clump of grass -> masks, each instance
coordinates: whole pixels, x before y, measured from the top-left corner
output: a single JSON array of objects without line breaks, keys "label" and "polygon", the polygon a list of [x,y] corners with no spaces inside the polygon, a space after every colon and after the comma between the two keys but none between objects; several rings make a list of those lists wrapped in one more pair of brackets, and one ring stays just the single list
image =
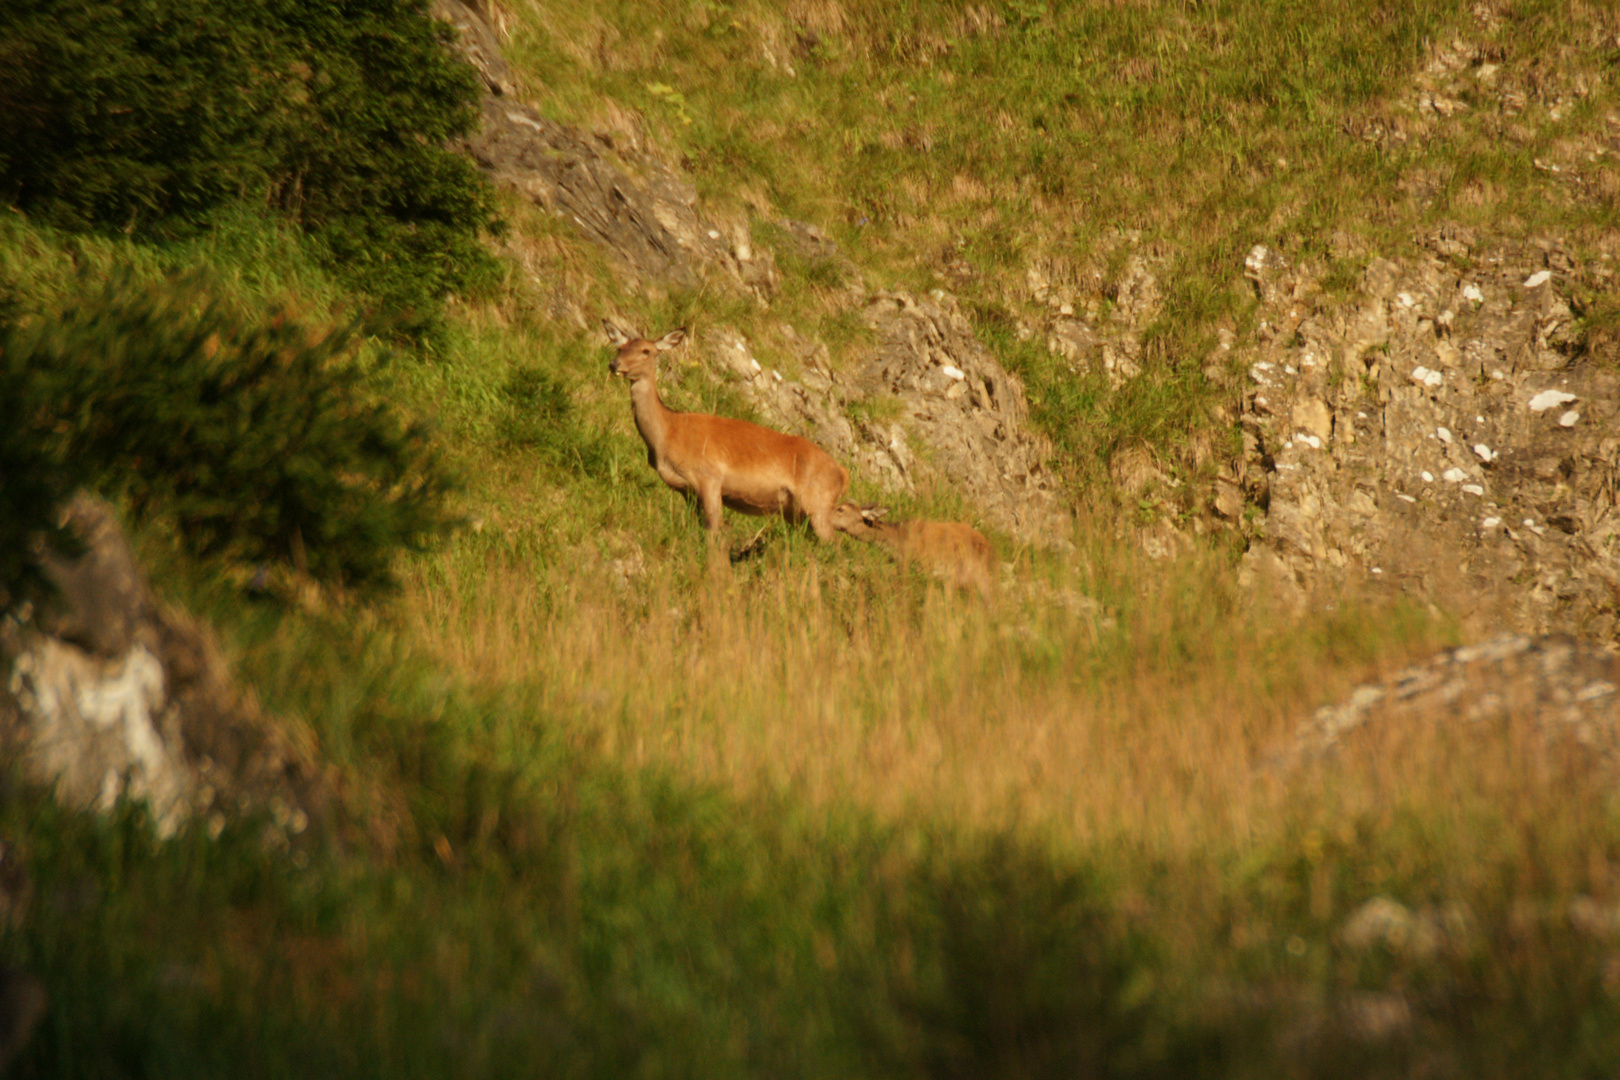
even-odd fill
[{"label": "clump of grass", "polygon": [[510,443],[537,451],[548,462],[584,475],[601,475],[607,467],[611,452],[610,445],[603,433],[587,431],[578,421],[572,393],[557,375],[537,364],[524,364],[513,369],[502,389],[507,408],[500,421],[502,437]]}]

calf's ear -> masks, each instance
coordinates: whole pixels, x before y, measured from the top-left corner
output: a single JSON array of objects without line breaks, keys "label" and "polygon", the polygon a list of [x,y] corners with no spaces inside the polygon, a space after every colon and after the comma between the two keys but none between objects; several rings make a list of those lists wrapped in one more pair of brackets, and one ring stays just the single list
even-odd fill
[{"label": "calf's ear", "polygon": [[683,327],[671,331],[658,340],[656,345],[659,350],[665,351],[675,348],[685,340],[686,332]]},{"label": "calf's ear", "polygon": [[862,519],[868,524],[874,524],[888,514],[888,508],[874,505],[872,506],[864,506],[860,508]]},{"label": "calf's ear", "polygon": [[610,320],[604,318],[602,322],[603,328],[610,342],[613,346],[621,348],[633,338]]}]

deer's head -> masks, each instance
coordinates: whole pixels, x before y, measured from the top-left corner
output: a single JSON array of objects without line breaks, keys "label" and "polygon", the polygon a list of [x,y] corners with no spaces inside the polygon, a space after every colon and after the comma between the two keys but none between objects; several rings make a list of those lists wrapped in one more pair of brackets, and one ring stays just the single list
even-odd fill
[{"label": "deer's head", "polygon": [[658,353],[675,348],[686,339],[685,329],[676,329],[654,341],[630,335],[610,321],[604,319],[603,326],[610,342],[619,350],[609,366],[610,374],[627,378],[632,382],[657,376]]}]

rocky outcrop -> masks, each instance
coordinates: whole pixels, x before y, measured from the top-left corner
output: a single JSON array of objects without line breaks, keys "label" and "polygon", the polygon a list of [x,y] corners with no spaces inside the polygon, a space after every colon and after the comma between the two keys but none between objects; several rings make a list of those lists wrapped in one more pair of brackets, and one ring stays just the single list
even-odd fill
[{"label": "rocky outcrop", "polygon": [[774,288],[776,270],[768,252],[756,251],[745,223],[714,223],[702,214],[695,189],[686,177],[654,155],[639,150],[629,139],[604,131],[588,134],[555,122],[513,100],[488,94],[483,100],[483,127],[468,143],[469,152],[495,180],[515,188],[538,205],[567,220],[610,255],[618,271],[633,283],[660,282],[689,288],[698,286],[712,269],[720,269],[759,295],[768,295]]},{"label": "rocky outcrop", "polygon": [[[982,346],[952,297],[939,290],[927,298],[864,289],[858,271],[827,236],[805,222],[777,221],[771,233],[803,260],[836,267],[843,301],[875,332],[876,342],[835,369],[827,345],[780,324],[775,328],[802,362],[798,379],[763,369],[738,331],[721,326],[699,339],[713,373],[734,376],[767,423],[813,438],[865,479],[888,491],[914,492],[937,485],[960,492],[996,527],[1033,542],[1053,541],[1067,532],[1056,486],[1045,470],[1046,444],[1029,430],[1022,385]],[[599,130],[587,133],[549,120],[510,97],[510,79],[489,64],[494,37],[478,12],[454,0],[441,0],[440,13],[462,29],[463,46],[485,77],[484,124],[467,149],[493,177],[576,226],[580,234],[606,251],[626,282],[690,287],[722,280],[766,302],[775,292],[780,278],[774,253],[755,238],[746,220],[719,220],[707,214],[687,176],[650,151],[636,134]]]},{"label": "rocky outcrop", "polygon": [[1399,724],[1484,724],[1515,716],[1532,719],[1546,741],[1571,740],[1584,748],[1593,762],[1620,778],[1620,659],[1597,645],[1570,638],[1505,635],[1474,645],[1445,651],[1425,663],[1407,669],[1386,682],[1358,687],[1345,701],[1320,708],[1299,730],[1295,762],[1333,754],[1353,731]]},{"label": "rocky outcrop", "polygon": [[581,234],[608,253],[620,274],[633,284],[662,283],[690,288],[700,285],[712,271],[720,271],[758,295],[768,296],[775,288],[776,270],[769,251],[756,250],[746,221],[716,221],[702,211],[695,188],[683,172],[648,149],[633,123],[616,132],[601,128],[589,133],[552,121],[517,99],[518,87],[501,54],[499,36],[489,22],[490,11],[476,0],[435,0],[434,13],[457,28],[461,50],[479,73],[485,89],[480,131],[468,140],[466,150],[497,182],[511,187],[552,213],[573,223]]},{"label": "rocky outcrop", "polygon": [[878,292],[862,307],[861,318],[872,333],[872,344],[859,352],[856,370],[848,374],[832,369],[825,345],[787,335],[798,347],[802,375],[793,380],[761,366],[742,335],[724,328],[711,335],[708,348],[770,423],[807,433],[840,458],[854,463],[857,473],[887,491],[920,492],[936,486],[960,492],[998,529],[1036,542],[1057,543],[1066,536],[1069,523],[1054,480],[1043,467],[1048,447],[1029,428],[1022,384],[981,345],[953,298],[939,290],[924,299],[902,292]]},{"label": "rocky outcrop", "polygon": [[285,844],[325,821],[331,801],[329,785],[320,769],[230,681],[217,649],[201,624],[155,600],[108,505],[81,493],[65,508],[65,523],[83,543],[84,553],[72,559],[47,555],[42,562],[58,596],[30,616],[8,618],[0,629],[0,654],[9,660],[0,690],[0,750],[22,765],[22,775],[72,806],[106,811],[123,798],[146,802],[159,833],[168,836],[192,819],[214,828],[241,814],[264,818],[272,842]]},{"label": "rocky outcrop", "polygon": [[1431,256],[1415,261],[1370,260],[1358,297],[1345,301],[1323,295],[1309,272],[1288,268],[1262,248],[1251,253],[1247,270],[1262,300],[1258,347],[1249,355],[1241,411],[1245,450],[1240,474],[1226,478],[1266,513],[1247,560],[1249,570],[1301,595],[1323,584],[1397,588],[1460,614],[1476,633],[1504,626],[1532,634],[1566,630],[1614,641],[1620,582],[1620,515],[1615,496],[1620,459],[1620,373],[1608,358],[1575,355],[1571,310],[1562,290],[1573,264],[1557,243],[1477,246],[1468,231],[1451,227],[1430,238]]},{"label": "rocky outcrop", "polygon": [[[1144,243],[1141,230],[1117,230],[1101,238],[1089,263],[1080,267],[1063,260],[1043,260],[1026,267],[1024,283],[1028,299],[1045,308],[1035,322],[1021,322],[1017,332],[1024,341],[1041,333],[1048,349],[1066,360],[1074,374],[1101,374],[1114,389],[1141,374],[1143,359],[1142,334],[1161,312],[1160,276],[1165,272],[1165,252]],[[1026,296],[1007,297],[1012,308],[1023,307]],[[1109,262],[1119,264],[1110,271]]]},{"label": "rocky outcrop", "polygon": [[456,29],[462,53],[477,71],[487,93],[496,97],[510,97],[519,90],[516,81],[502,54],[499,34],[495,26],[496,10],[485,0],[433,0],[432,9],[435,16],[448,22]]},{"label": "rocky outcrop", "polygon": [[[1243,458],[1221,478],[1210,504],[1233,526],[1251,533],[1245,572],[1301,600],[1318,589],[1367,588],[1411,595],[1461,617],[1468,634],[1562,632],[1620,645],[1620,515],[1615,496],[1620,467],[1620,357],[1613,340],[1581,332],[1574,298],[1614,291],[1620,235],[1610,231],[1581,238],[1579,257],[1555,235],[1516,240],[1446,223],[1422,238],[1422,253],[1393,259],[1341,248],[1342,259],[1364,258],[1366,269],[1348,296],[1324,288],[1319,268],[1292,266],[1266,247],[1254,247],[1242,268],[1260,300],[1254,342],[1225,341],[1218,365],[1238,359],[1245,382],[1237,412],[1243,431]],[[1490,2],[1473,6],[1474,30],[1435,45],[1406,91],[1352,119],[1347,134],[1392,147],[1467,133],[1524,146],[1534,140],[1531,116],[1555,121],[1588,98],[1603,76],[1592,64],[1609,47],[1606,41],[1554,68],[1514,60],[1495,31],[1502,16]],[[1611,118],[1608,145],[1595,136],[1561,138],[1535,164],[1550,199],[1611,200],[1620,187],[1612,163],[1620,118]],[[1406,195],[1425,203],[1438,179],[1414,168],[1400,183]]]},{"label": "rocky outcrop", "polygon": [[[959,489],[999,528],[1015,535],[1049,543],[1066,535],[1067,521],[1055,479],[1043,468],[1050,449],[1030,428],[1023,385],[983,347],[953,297],[939,289],[923,299],[903,293],[878,293],[862,310],[863,321],[874,333],[875,343],[863,357],[857,383],[871,396],[897,398],[902,408],[897,422],[868,422],[866,443],[873,473],[890,478],[890,486],[914,489],[932,481]],[[903,449],[908,430],[930,449],[923,461]]]}]

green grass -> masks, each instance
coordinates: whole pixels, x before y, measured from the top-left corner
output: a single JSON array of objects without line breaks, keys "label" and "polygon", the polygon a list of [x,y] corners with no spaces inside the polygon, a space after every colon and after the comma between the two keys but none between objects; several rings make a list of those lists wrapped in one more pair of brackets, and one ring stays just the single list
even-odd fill
[{"label": "green grass", "polygon": [[[746,211],[769,244],[777,213],[822,225],[873,281],[922,289],[944,284],[978,311],[1002,311],[1009,322],[1040,317],[1023,279],[1027,266],[1043,265],[1104,308],[1128,249],[1151,253],[1163,300],[1143,333],[1146,375],[1141,387],[1070,390],[1063,408],[1036,410],[1077,476],[1121,447],[1143,442],[1166,450],[1209,424],[1207,402],[1225,391],[1200,379],[1216,323],[1244,326],[1252,300],[1240,277],[1244,253],[1263,242],[1296,264],[1414,253],[1426,228],[1451,219],[1517,238],[1557,230],[1589,255],[1613,215],[1614,197],[1571,197],[1568,177],[1534,167],[1564,140],[1604,140],[1602,117],[1616,101],[1597,43],[1614,13],[1560,0],[1506,6],[1494,31],[1476,26],[1468,4],[1452,0],[1346,9],[1309,1],[1107,5],[917,3],[903,7],[854,1],[772,6],[749,3],[541,4],[512,12],[510,54],[521,70],[548,73],[528,89],[545,110],[571,123],[603,123],[607,103],[639,115],[653,136],[688,165],[709,205]],[[1462,74],[1469,110],[1402,144],[1361,139],[1369,120],[1410,123],[1417,113],[1401,109],[1430,46],[1456,35],[1483,46],[1511,78],[1532,79],[1524,120],[1536,133],[1524,145],[1502,136],[1506,118],[1471,69]],[[836,272],[776,248],[785,280],[778,315],[819,332],[830,315],[820,299]],[[1553,121],[1545,103],[1584,82],[1589,91]],[[1070,403],[1095,423],[1073,425]],[[1116,237],[1134,229],[1141,239],[1123,246]],[[1434,178],[1422,192],[1409,181]]]}]

